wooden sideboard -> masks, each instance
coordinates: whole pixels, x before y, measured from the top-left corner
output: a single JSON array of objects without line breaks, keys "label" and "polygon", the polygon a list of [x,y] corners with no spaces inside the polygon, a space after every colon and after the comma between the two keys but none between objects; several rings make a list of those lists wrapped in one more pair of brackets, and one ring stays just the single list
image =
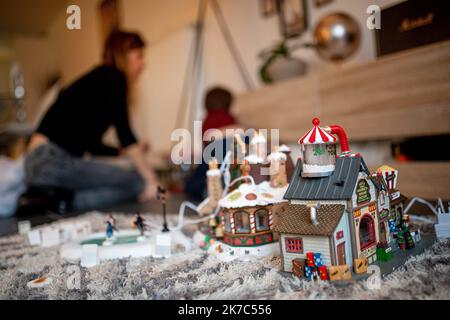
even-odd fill
[{"label": "wooden sideboard", "polygon": [[[318,116],[324,125],[331,124],[338,124],[345,128],[351,141],[391,140],[401,138],[446,134],[450,134],[450,40],[390,55],[368,63],[346,67],[338,67],[319,73],[296,79],[292,79],[239,95],[235,108],[236,114],[243,123],[254,128],[280,128],[280,137],[283,141],[294,142],[311,127],[311,119]],[[439,163],[427,162],[394,164],[400,171],[399,185],[406,195],[433,198],[440,196],[450,200],[450,163]]]}]

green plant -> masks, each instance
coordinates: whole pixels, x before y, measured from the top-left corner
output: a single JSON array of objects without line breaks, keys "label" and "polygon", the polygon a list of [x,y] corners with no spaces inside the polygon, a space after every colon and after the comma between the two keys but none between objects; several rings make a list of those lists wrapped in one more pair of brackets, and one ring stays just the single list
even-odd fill
[{"label": "green plant", "polygon": [[273,80],[269,74],[268,69],[273,62],[280,57],[289,58],[290,56],[290,51],[285,41],[283,41],[276,45],[267,51],[262,54],[263,58],[264,58],[264,62],[260,69],[260,77],[264,83],[269,84],[273,82]]}]

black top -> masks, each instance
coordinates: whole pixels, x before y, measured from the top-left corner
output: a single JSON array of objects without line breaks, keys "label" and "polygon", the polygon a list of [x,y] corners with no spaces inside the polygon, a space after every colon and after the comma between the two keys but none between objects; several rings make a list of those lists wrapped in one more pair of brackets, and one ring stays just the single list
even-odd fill
[{"label": "black top", "polygon": [[97,155],[118,155],[118,149],[105,146],[102,142],[102,136],[111,125],[115,127],[121,146],[126,147],[136,143],[136,139],[130,128],[127,107],[127,87],[125,75],[116,69],[104,66],[99,66],[62,91],[41,122],[37,130],[51,141],[61,147],[74,156],[81,156],[86,152]]}]

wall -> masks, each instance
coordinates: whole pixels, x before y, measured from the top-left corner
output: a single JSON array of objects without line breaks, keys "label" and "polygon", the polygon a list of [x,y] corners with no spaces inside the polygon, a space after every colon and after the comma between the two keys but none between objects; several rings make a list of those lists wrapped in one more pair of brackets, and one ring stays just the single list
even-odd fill
[{"label": "wall", "polygon": [[70,3],[80,6],[81,12],[81,30],[68,30],[66,27],[66,20],[68,16],[63,9],[51,25],[48,35],[49,40],[52,44],[56,59],[57,66],[61,73],[63,84],[68,84],[80,76],[101,61],[101,50],[102,46],[100,38],[100,28],[97,10],[97,5],[98,1],[88,0],[75,0]]},{"label": "wall", "polygon": [[[321,253],[322,257],[323,265],[327,266],[331,266],[330,244],[330,240],[328,237],[316,236],[300,236],[294,235],[282,234],[280,239],[282,248],[283,255],[284,271],[288,272],[292,272],[292,260],[297,258],[301,258],[306,259],[306,255],[308,252]],[[303,254],[295,253],[287,253],[285,249],[285,240],[290,237],[301,237],[303,242]]]},{"label": "wall", "polygon": [[51,43],[48,38],[40,36],[33,36],[22,35],[14,37],[13,44],[14,60],[19,62],[22,70],[26,90],[25,95],[25,103],[27,110],[27,120],[32,123],[39,112],[39,102],[51,78],[58,73],[58,67],[56,63],[55,56]]},{"label": "wall", "polygon": [[376,47],[374,31],[370,30],[366,27],[366,23],[368,16],[366,12],[368,6],[374,4],[384,8],[405,1],[403,0],[334,0],[329,4],[319,8],[315,8],[311,0],[308,1],[310,15],[309,17],[311,22],[308,31],[301,39],[304,40],[311,40],[315,25],[324,17],[331,13],[340,12],[345,13],[353,17],[359,23],[361,30],[361,45],[358,51],[351,57],[342,63],[335,65],[331,63],[323,61],[313,50],[307,49],[301,49],[295,54],[306,60],[309,64],[310,72],[314,72],[319,70],[340,68],[345,65],[351,65],[373,60],[376,56]]},{"label": "wall", "polygon": [[0,97],[4,96],[9,94],[9,73],[12,57],[12,47],[11,40],[7,37],[0,37]]},{"label": "wall", "polygon": [[97,1],[87,0],[75,0],[70,3],[80,5],[81,11],[81,30],[67,30],[66,21],[67,16],[65,7],[59,10],[56,18],[50,25],[48,32],[44,35],[28,34],[20,34],[11,36],[11,46],[13,54],[13,59],[19,63],[23,73],[26,91],[25,101],[28,114],[27,120],[31,124],[35,124],[38,115],[42,112],[40,103],[47,86],[49,80],[57,75],[62,76],[62,85],[67,85],[100,61],[101,47],[96,8]]},{"label": "wall", "polygon": [[[183,42],[187,39],[182,35],[196,19],[198,1],[192,0],[177,1],[173,0],[164,1],[164,4],[156,0],[123,0],[123,27],[140,30],[149,41],[151,45],[148,51],[148,58],[150,65],[143,78],[150,82],[141,86],[137,94],[140,101],[138,114],[147,115],[161,114],[161,110],[169,110],[165,117],[147,118],[146,136],[159,151],[167,152],[170,145],[166,142],[170,139],[167,130],[161,128],[173,128],[175,112],[178,107],[178,102],[181,95],[180,81],[184,74],[188,50]],[[280,35],[277,17],[263,18],[259,10],[259,0],[219,0],[225,18],[251,78],[256,87],[261,86],[258,73],[261,62],[257,55],[264,49],[280,40]],[[241,77],[223,38],[211,7],[209,7],[206,15],[204,53],[202,77],[197,89],[197,102],[194,106],[193,114],[195,119],[201,120],[204,115],[202,104],[202,98],[206,88],[219,84],[229,88],[237,94],[248,90]],[[354,64],[374,59],[375,55],[373,32],[365,28],[367,16],[366,11],[367,6],[375,2],[369,0],[336,0],[330,4],[319,9],[313,8],[312,1],[308,0],[311,21],[309,31],[297,41],[310,41],[312,28],[320,18],[329,13],[336,11],[344,11],[355,17],[364,28],[361,48],[346,64]],[[311,74],[325,68],[340,68],[325,61],[321,61],[313,50],[300,50],[295,54],[308,62]],[[383,7],[399,2],[399,0],[381,0],[376,3]],[[169,74],[170,66],[175,64],[178,68],[176,73]],[[181,41],[176,50],[175,37]],[[172,79],[173,86],[167,87],[168,80]],[[158,64],[160,68],[153,67],[152,64]],[[158,139],[154,134],[158,132]]]}]

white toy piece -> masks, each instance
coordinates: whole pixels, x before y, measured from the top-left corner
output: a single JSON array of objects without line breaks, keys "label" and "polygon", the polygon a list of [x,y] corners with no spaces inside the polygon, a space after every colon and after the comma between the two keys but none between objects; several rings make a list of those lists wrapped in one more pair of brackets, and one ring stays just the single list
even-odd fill
[{"label": "white toy piece", "polygon": [[50,247],[55,246],[60,244],[60,229],[46,228],[44,229],[43,229],[41,234],[42,240],[42,246],[45,247]]},{"label": "white toy piece", "polygon": [[146,236],[141,236],[137,237],[137,242],[143,242],[147,240]]},{"label": "white toy piece", "polygon": [[[447,212],[445,209],[441,198],[438,198],[437,205],[436,209],[430,202],[420,198],[414,197],[410,202],[403,212],[408,213],[413,204],[417,202],[421,203],[427,206],[436,216],[437,220],[437,224],[435,224],[435,230],[436,236],[438,240],[446,239],[450,239],[450,204],[449,202]],[[420,238],[420,233],[419,236]]]},{"label": "white toy piece", "polygon": [[30,245],[33,246],[37,246],[41,245],[42,241],[41,240],[41,234],[40,230],[30,230],[27,235],[28,235],[28,240]]},{"label": "white toy piece", "polygon": [[[69,222],[58,223],[50,227],[38,228],[29,230],[24,234],[27,234],[29,243],[33,246],[40,245],[44,247],[49,247],[76,240],[85,237],[90,234],[92,229],[90,221],[80,221],[75,223]],[[29,222],[25,221],[19,223],[19,232],[27,230]]]},{"label": "white toy piece", "polygon": [[102,244],[102,246],[112,246],[114,242],[114,239],[112,238],[108,238],[110,239],[106,239]]},{"label": "white toy piece", "polygon": [[159,234],[156,236],[155,253],[155,257],[166,257],[164,258],[170,257],[171,253],[171,238],[170,234],[169,234],[161,233],[163,234]]},{"label": "white toy piece", "polygon": [[[438,202],[438,211],[437,218],[438,222],[435,226],[435,229],[436,235],[438,239],[446,239],[450,238],[450,212],[446,212],[443,204],[441,199],[439,199]],[[450,211],[450,202],[449,205],[449,210],[447,211]]]},{"label": "white toy piece", "polygon": [[99,264],[99,254],[98,245],[94,244],[87,244],[82,246],[81,266],[83,267],[90,268],[95,266]]},{"label": "white toy piece", "polygon": [[31,229],[31,222],[29,220],[25,220],[23,221],[19,221],[18,224],[18,233],[21,235],[26,235]]}]

